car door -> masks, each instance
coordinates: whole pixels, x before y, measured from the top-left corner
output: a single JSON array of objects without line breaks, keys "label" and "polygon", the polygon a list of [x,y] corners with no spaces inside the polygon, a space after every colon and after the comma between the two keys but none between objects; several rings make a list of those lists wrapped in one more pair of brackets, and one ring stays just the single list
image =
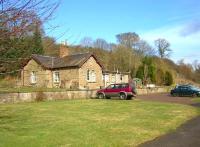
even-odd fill
[{"label": "car door", "polygon": [[114,97],[118,97],[121,89],[121,85],[119,84],[114,84],[114,87],[112,89],[112,96]]},{"label": "car door", "polygon": [[106,96],[110,96],[110,93],[111,95],[113,85],[112,84],[107,87],[106,88],[104,91],[104,92]]},{"label": "car door", "polygon": [[115,85],[113,84],[110,85],[106,88],[104,92],[106,96],[111,97],[112,97],[114,93],[114,89]]},{"label": "car door", "polygon": [[184,96],[185,94],[185,87],[181,87],[183,86],[179,87],[179,92],[178,90],[179,96]]},{"label": "car door", "polygon": [[190,96],[194,94],[194,92],[191,87],[188,87],[187,90],[187,96]]},{"label": "car door", "polygon": [[189,95],[189,91],[188,87],[182,87],[181,90],[181,96],[188,96]]},{"label": "car door", "polygon": [[127,84],[122,84],[121,87],[120,91],[123,92],[128,92],[129,90],[129,85]]}]

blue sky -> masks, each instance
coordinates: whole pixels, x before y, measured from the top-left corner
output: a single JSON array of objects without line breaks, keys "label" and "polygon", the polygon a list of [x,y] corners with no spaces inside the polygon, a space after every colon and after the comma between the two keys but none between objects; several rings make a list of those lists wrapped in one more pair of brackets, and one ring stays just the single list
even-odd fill
[{"label": "blue sky", "polygon": [[[54,26],[59,26],[58,28],[50,32],[46,29],[47,34],[58,39],[57,41],[67,40],[69,44],[78,44],[83,37],[90,37],[94,39],[98,38],[102,38],[110,42],[116,43],[115,35],[120,33],[129,32],[136,32],[143,39],[153,45],[153,41],[158,38],[164,38],[171,43],[171,48],[173,51],[171,58],[175,61],[182,59],[191,63],[195,60],[200,59],[200,1],[198,0],[127,0],[61,0],[61,3],[55,14],[53,19],[49,23]],[[63,32],[66,34],[62,36]]]}]

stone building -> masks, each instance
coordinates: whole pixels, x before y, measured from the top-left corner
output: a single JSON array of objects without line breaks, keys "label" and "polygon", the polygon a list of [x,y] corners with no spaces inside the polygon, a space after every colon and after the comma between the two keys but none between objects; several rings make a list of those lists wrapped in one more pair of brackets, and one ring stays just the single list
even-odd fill
[{"label": "stone building", "polygon": [[24,67],[21,73],[22,83],[23,86],[27,86],[44,87],[51,88],[55,87],[71,89],[99,89],[100,87],[104,87],[112,83],[117,83],[121,82],[125,83],[128,82],[128,73],[110,72],[103,72],[103,67],[96,57],[96,56],[90,53],[86,53],[69,55],[67,46],[62,45],[60,49],[60,57],[55,57],[39,55],[34,54]]},{"label": "stone building", "polygon": [[106,87],[111,84],[120,83],[128,83],[129,79],[130,72],[126,72],[112,71],[103,71],[103,83],[104,87]]}]

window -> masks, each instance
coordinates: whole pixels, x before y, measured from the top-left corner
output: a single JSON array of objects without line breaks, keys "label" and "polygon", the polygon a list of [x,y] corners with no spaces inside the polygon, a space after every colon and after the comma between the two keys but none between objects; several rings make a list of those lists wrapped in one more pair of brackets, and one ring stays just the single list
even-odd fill
[{"label": "window", "polygon": [[55,83],[59,83],[60,81],[60,76],[58,71],[54,71],[53,74],[53,82]]},{"label": "window", "polygon": [[90,70],[87,70],[87,81],[90,81]]},{"label": "window", "polygon": [[117,84],[116,83],[114,89],[118,89],[121,88],[121,85]]},{"label": "window", "polygon": [[96,82],[96,74],[94,70],[92,70],[91,75],[91,82]]},{"label": "window", "polygon": [[88,82],[96,82],[96,74],[94,70],[87,70],[87,73],[86,78]]},{"label": "window", "polygon": [[128,88],[128,84],[122,84],[122,86],[120,87],[124,88]]},{"label": "window", "polygon": [[112,81],[111,79],[112,83],[115,83],[116,82],[116,78],[114,74],[112,76]]},{"label": "window", "polygon": [[35,84],[36,82],[36,73],[37,72],[33,71],[32,70],[30,80],[32,84]]},{"label": "window", "polygon": [[109,75],[105,75],[105,81],[109,81]]},{"label": "window", "polygon": [[115,87],[116,86],[112,84],[108,86],[107,89],[114,89]]}]

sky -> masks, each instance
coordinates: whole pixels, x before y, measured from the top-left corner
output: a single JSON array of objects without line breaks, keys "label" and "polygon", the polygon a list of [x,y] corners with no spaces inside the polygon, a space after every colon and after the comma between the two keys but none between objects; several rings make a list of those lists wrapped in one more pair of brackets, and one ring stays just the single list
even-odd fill
[{"label": "sky", "polygon": [[75,45],[79,43],[82,38],[86,37],[90,37],[93,39],[102,38],[111,43],[116,43],[116,35],[120,33],[131,32],[135,32],[139,35],[141,39],[145,40],[153,46],[156,39],[163,38],[169,41],[173,51],[170,58],[176,62],[182,58],[187,63],[191,63],[195,60],[200,60],[200,0],[61,0],[60,5],[54,14],[53,18],[46,24],[45,28],[49,28],[49,26],[58,26],[53,30],[46,29],[46,34],[55,38],[57,42],[67,40],[68,44]]}]

